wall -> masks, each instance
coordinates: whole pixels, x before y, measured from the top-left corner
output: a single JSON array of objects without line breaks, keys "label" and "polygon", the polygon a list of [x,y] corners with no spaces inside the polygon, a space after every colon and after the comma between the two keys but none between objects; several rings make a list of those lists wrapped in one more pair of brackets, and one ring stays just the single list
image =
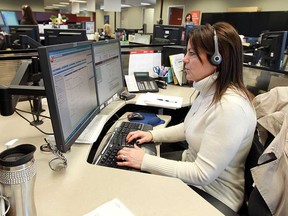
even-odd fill
[{"label": "wall", "polygon": [[[184,14],[185,14],[192,10],[199,10],[202,12],[226,12],[227,8],[238,7],[249,7],[256,6],[260,7],[261,11],[288,11],[288,7],[287,0],[177,0],[179,1],[171,0],[164,0],[163,9],[163,16],[162,14],[163,21],[163,25],[168,23],[167,19],[168,15],[168,6],[179,5],[184,5]],[[160,17],[160,8],[161,0],[157,0],[157,3],[155,7],[154,24]]]},{"label": "wall", "polygon": [[[98,28],[103,28],[104,24],[104,17],[105,15],[109,15],[109,23],[111,26],[113,33],[115,30],[115,13],[113,12],[106,12],[102,10],[97,9],[96,12],[96,32]],[[120,25],[120,13],[117,12],[116,15],[116,27],[119,27]]]},{"label": "wall", "polygon": [[139,29],[143,28],[142,27],[143,13],[143,7],[132,7],[130,8],[126,8],[121,10],[121,28]]}]

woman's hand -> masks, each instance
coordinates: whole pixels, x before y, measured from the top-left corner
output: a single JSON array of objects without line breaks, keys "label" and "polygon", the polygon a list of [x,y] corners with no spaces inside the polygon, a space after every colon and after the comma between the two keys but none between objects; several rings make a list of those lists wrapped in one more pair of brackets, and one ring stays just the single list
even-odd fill
[{"label": "woman's hand", "polygon": [[119,151],[117,155],[117,159],[119,160],[117,163],[118,166],[126,166],[138,169],[141,169],[141,166],[144,155],[145,154],[144,151],[135,144],[134,143],[134,148],[129,148],[125,147]]},{"label": "woman's hand", "polygon": [[128,143],[134,141],[132,140],[137,140],[136,143],[137,144],[139,145],[146,142],[151,142],[153,139],[153,137],[151,133],[146,131],[142,131],[138,130],[139,131],[134,131],[129,133],[126,138],[126,140]]}]

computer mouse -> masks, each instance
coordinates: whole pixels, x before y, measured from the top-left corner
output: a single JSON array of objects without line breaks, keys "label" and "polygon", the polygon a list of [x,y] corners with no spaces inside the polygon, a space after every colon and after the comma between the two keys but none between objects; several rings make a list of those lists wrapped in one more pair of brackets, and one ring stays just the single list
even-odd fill
[{"label": "computer mouse", "polygon": [[135,112],[128,114],[127,117],[129,121],[134,120],[140,120],[144,119],[144,116],[141,114],[137,112]]}]

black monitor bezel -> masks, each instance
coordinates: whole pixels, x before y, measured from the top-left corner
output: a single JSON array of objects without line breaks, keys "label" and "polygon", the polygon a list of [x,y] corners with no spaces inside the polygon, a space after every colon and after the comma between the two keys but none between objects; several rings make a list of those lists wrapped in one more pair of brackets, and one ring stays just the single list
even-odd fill
[{"label": "black monitor bezel", "polygon": [[[93,56],[94,66],[94,68],[96,63],[95,61],[94,50],[94,46],[100,46],[110,44],[117,43],[119,48],[120,66],[120,68],[122,76],[122,88],[117,91],[118,92],[113,92],[113,95],[112,93],[108,99],[107,97],[105,101],[100,103],[99,98],[100,98],[98,95],[98,101],[100,104],[101,109],[103,109],[113,97],[113,96],[117,94],[119,96],[120,93],[124,91],[126,86],[125,85],[124,72],[122,62],[121,47],[120,40],[118,39],[109,39],[111,40],[106,40],[97,42],[93,42],[92,45],[93,53],[92,51]],[[97,85],[98,94],[100,94],[101,90],[100,88],[99,90],[99,85]],[[96,70],[95,68],[96,78],[97,80],[97,75]]]},{"label": "black monitor bezel", "polygon": [[32,38],[30,34],[17,34],[18,36],[22,35],[26,35],[33,39],[34,40],[38,42],[40,42],[39,26],[37,25],[12,25],[10,26],[9,27],[9,34],[11,34],[11,31],[15,29],[16,29],[17,32],[19,32],[19,30],[24,29],[26,33],[32,32],[33,34]]},{"label": "black monitor bezel", "polygon": [[[98,99],[98,95],[96,91],[97,106],[90,114],[89,116],[77,130],[69,139],[66,143],[61,126],[61,122],[60,115],[55,97],[56,97],[52,74],[51,73],[51,66],[47,62],[49,59],[49,52],[54,51],[72,48],[79,46],[85,46],[87,45],[91,47],[91,54],[92,52],[92,41],[83,41],[85,42],[80,42],[61,44],[50,46],[44,46],[39,48],[38,50],[41,68],[42,70],[43,78],[48,104],[54,135],[55,140],[57,148],[62,152],[66,152],[70,150],[71,147],[75,141],[80,135],[88,125],[100,111],[100,107]],[[95,78],[95,85],[97,91],[97,82]],[[96,78],[94,66],[93,68],[95,77]],[[93,58],[92,60],[94,65]],[[73,61],[73,59],[70,60]]]},{"label": "black monitor bezel", "polygon": [[[70,43],[82,41],[86,41],[88,40],[86,32],[86,29],[44,29],[44,33],[45,43],[46,46],[51,45],[61,44],[66,43]],[[81,34],[79,35],[81,36],[77,35],[79,37],[74,37],[72,36],[77,34]],[[61,40],[61,33],[64,36]],[[55,40],[57,41],[55,44]]]},{"label": "black monitor bezel", "polygon": [[[259,48],[261,52],[261,58],[260,65],[266,67],[273,69],[280,70],[282,70],[285,52],[285,50],[287,46],[288,31],[271,31],[263,33],[262,33],[261,37],[260,48]],[[267,46],[267,42],[268,38],[272,38],[274,37],[275,37],[274,41],[272,40],[273,45],[272,43],[268,48]],[[273,52],[273,56],[271,56],[271,52]]]}]

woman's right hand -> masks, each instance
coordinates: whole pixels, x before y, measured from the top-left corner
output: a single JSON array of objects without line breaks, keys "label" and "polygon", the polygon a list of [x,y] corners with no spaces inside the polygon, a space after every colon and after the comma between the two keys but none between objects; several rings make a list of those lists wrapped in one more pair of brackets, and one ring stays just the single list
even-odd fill
[{"label": "woman's right hand", "polygon": [[127,135],[126,140],[128,143],[134,140],[137,140],[136,144],[138,144],[138,145],[143,143],[150,142],[153,140],[153,137],[151,133],[150,132],[137,130],[138,131],[135,131],[131,132]]}]

